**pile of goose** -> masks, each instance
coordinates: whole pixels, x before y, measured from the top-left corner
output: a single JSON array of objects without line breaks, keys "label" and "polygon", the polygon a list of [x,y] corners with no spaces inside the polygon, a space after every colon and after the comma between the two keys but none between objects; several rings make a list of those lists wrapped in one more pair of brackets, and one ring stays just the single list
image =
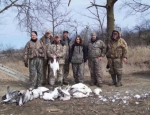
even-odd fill
[{"label": "pile of goose", "polygon": [[150,96],[150,92],[148,93],[139,94],[135,94],[129,95],[129,93],[130,92],[126,91],[124,96],[119,93],[109,96],[102,96],[102,90],[99,88],[95,88],[97,89],[92,90],[86,85],[82,83],[78,83],[71,86],[67,86],[63,88],[61,87],[57,87],[53,89],[55,90],[49,90],[48,88],[44,87],[39,87],[36,89],[32,89],[30,88],[25,91],[26,90],[20,90],[18,91],[14,90],[10,90],[10,88],[8,85],[6,94],[2,97],[2,103],[17,103],[17,105],[21,106],[31,100],[39,98],[44,100],[47,101],[54,101],[57,99],[64,101],[69,100],[72,98],[85,98],[90,96],[94,96],[95,95],[99,101],[106,102],[113,102],[111,103],[117,102],[120,100],[121,100],[123,104],[128,104],[130,100],[131,101],[136,101],[135,104],[139,104],[138,100],[141,99],[145,98]]},{"label": "pile of goose", "polygon": [[99,95],[102,91],[101,89],[97,88],[92,91],[88,86],[82,83],[79,83],[71,86],[66,86],[65,88],[57,87],[52,90],[52,91],[45,87],[39,87],[36,89],[32,89],[30,88],[25,91],[26,90],[15,91],[17,90],[10,90],[10,88],[8,85],[7,89],[7,93],[2,97],[2,102],[5,103],[17,103],[17,105],[21,106],[31,100],[39,98],[48,101],[54,101],[55,99],[64,100],[62,101],[70,100],[72,98],[82,98],[91,96],[93,92],[95,95]]}]

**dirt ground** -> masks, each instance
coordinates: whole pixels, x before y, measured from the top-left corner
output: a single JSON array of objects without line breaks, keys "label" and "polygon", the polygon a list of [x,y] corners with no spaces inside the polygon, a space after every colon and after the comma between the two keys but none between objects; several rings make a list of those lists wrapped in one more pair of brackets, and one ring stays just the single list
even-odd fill
[{"label": "dirt ground", "polygon": [[[0,115],[150,115],[150,95],[147,96],[147,97],[139,99],[140,100],[133,99],[127,103],[126,104],[122,103],[122,100],[118,100],[114,102],[109,102],[111,101],[104,102],[99,99],[99,98],[94,96],[82,99],[72,99],[68,101],[61,101],[57,100],[52,102],[53,101],[45,101],[38,99],[31,101],[20,107],[15,104],[0,104]],[[104,80],[104,85],[101,90],[103,90],[102,95],[106,97],[110,97],[116,95],[116,93],[120,93],[122,96],[126,95],[126,91],[130,92],[129,96],[132,96],[136,94],[143,94],[147,93],[150,94],[150,71],[142,71],[138,72],[135,72],[131,74],[125,75],[123,77],[123,86],[118,88],[113,86],[108,86],[108,82],[110,82],[110,77],[105,75]],[[27,85],[8,76],[3,73],[0,72],[0,98],[4,95],[6,91],[6,87],[9,85],[11,89],[19,90],[22,89],[26,89]],[[84,82],[87,84],[89,83],[89,77],[86,77],[87,81]],[[73,78],[70,78],[71,84],[73,84],[72,79]],[[94,88],[96,87],[92,87],[92,89]],[[138,104],[136,104],[137,102],[138,100]]]}]

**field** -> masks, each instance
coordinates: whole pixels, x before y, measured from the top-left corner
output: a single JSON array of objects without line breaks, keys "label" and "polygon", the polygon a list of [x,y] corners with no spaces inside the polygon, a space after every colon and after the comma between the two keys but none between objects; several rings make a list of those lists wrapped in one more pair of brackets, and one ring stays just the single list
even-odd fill
[{"label": "field", "polygon": [[[111,80],[110,75],[106,71],[105,66],[106,68],[106,59],[103,59],[103,67],[104,75],[103,79],[104,81],[104,85],[102,88],[103,91],[101,95],[107,97],[105,98],[109,98],[114,96],[119,93],[121,97],[128,96],[132,98],[126,102],[128,103],[123,103],[123,100],[120,99],[113,102],[109,100],[105,102],[105,101],[100,100],[100,98],[95,96],[87,97],[89,98],[79,99],[72,99],[68,101],[61,101],[57,100],[53,102],[45,101],[38,99],[31,101],[20,107],[15,104],[0,104],[0,114],[3,115],[44,115],[42,114],[49,115],[149,115],[150,113],[150,72],[148,66],[148,62],[150,55],[150,48],[148,47],[138,47],[134,48],[129,48],[129,54],[127,63],[124,64],[123,86],[118,88],[113,86],[108,86],[108,83],[112,81]],[[23,83],[12,78],[4,73],[0,72],[0,97],[5,94],[6,90],[6,88],[8,85],[13,89],[17,90],[22,89],[26,89],[27,85]],[[26,75],[28,75],[28,69],[24,67],[23,62],[15,59],[9,60],[11,59],[7,59],[3,60],[0,60],[0,63],[2,63],[12,68],[21,72]],[[85,82],[88,86],[90,80],[89,71],[87,65],[85,65]],[[138,99],[133,98],[136,94],[140,95],[149,94],[145,97]],[[71,84],[75,83],[73,81],[71,69],[70,68],[69,80]],[[92,89],[96,87],[91,87]]]}]

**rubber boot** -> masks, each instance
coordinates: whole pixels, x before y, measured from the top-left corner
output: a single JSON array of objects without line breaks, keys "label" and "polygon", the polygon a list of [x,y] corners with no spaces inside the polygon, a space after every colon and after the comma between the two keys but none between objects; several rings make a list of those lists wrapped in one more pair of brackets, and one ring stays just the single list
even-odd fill
[{"label": "rubber boot", "polygon": [[102,83],[98,83],[97,86],[98,87],[103,87],[103,84]]},{"label": "rubber boot", "polygon": [[116,87],[118,87],[122,86],[121,80],[122,78],[122,74],[117,74],[117,82]]},{"label": "rubber boot", "polygon": [[116,74],[111,74],[112,81],[113,82],[108,85],[111,86],[112,86],[117,84],[116,79]]}]

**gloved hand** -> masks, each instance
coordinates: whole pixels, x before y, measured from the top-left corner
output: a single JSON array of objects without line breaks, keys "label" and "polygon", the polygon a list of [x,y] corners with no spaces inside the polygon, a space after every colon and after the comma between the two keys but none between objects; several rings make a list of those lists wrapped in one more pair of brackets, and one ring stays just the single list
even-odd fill
[{"label": "gloved hand", "polygon": [[106,69],[109,69],[110,68],[108,63],[106,66]]},{"label": "gloved hand", "polygon": [[29,68],[28,67],[28,63],[26,62],[24,63],[25,67]]}]

